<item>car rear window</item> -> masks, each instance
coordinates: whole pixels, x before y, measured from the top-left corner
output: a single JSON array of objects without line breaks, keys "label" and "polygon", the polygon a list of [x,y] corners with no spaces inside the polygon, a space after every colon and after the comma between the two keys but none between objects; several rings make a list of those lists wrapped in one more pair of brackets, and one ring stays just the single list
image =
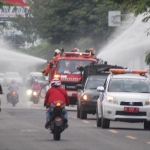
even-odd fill
[{"label": "car rear window", "polygon": [[87,82],[86,81],[85,89],[95,89],[99,86],[103,86],[105,81],[107,77],[107,75],[101,75],[103,76],[99,75],[97,76],[90,76]]}]

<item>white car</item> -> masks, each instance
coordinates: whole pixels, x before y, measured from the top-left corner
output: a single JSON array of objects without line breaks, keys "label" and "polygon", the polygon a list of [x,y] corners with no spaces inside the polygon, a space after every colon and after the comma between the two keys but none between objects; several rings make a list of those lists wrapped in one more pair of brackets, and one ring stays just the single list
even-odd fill
[{"label": "white car", "polygon": [[46,80],[45,76],[43,76],[41,72],[31,72],[27,75],[26,82],[26,86],[29,86],[30,87],[35,80],[36,79],[41,86],[43,86],[47,84],[48,82],[48,80]]},{"label": "white car", "polygon": [[0,73],[0,83],[3,87],[4,81],[4,73]]},{"label": "white car", "polygon": [[15,80],[16,83],[21,86],[23,85],[23,79],[19,73],[17,72],[6,72],[4,76],[4,82],[5,86],[7,86],[12,82],[10,81]]},{"label": "white car", "polygon": [[144,124],[144,129],[146,129],[150,130],[150,82],[147,76],[145,75],[146,71],[139,71],[135,70],[131,71],[123,69],[113,69],[109,70],[112,72],[107,78],[104,85],[105,86],[97,87],[97,91],[99,91],[100,95],[97,101],[97,107],[96,111],[97,117],[97,126],[100,127],[105,128],[109,128],[111,119],[113,121],[134,122],[143,122]]}]

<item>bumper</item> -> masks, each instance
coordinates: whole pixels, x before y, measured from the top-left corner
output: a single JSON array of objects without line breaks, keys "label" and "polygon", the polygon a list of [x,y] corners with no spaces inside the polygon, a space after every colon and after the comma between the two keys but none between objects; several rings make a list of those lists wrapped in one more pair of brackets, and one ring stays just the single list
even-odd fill
[{"label": "bumper", "polygon": [[138,113],[128,112],[124,112],[124,107],[130,107],[128,106],[122,106],[108,103],[104,103],[106,104],[103,104],[103,114],[104,118],[110,119],[111,120],[132,122],[150,121],[150,106],[129,106],[132,107],[139,108],[139,112]]},{"label": "bumper", "polygon": [[87,112],[88,113],[92,113],[93,114],[94,113],[95,115],[96,111],[96,101],[81,101],[81,104],[82,110]]},{"label": "bumper", "polygon": [[71,106],[72,105],[76,105],[77,101],[77,91],[67,91],[67,94],[69,98]]}]

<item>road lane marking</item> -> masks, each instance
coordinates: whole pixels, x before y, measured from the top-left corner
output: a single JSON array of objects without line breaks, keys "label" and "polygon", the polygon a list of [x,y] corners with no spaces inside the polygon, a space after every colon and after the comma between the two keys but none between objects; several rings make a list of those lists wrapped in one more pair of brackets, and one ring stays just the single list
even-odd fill
[{"label": "road lane marking", "polygon": [[21,130],[21,132],[37,132],[38,130],[31,129],[27,129],[25,130]]},{"label": "road lane marking", "polygon": [[77,119],[77,117],[72,117],[73,119]]},{"label": "road lane marking", "polygon": [[113,133],[118,133],[118,131],[114,130],[108,130]]},{"label": "road lane marking", "polygon": [[138,138],[131,136],[126,136],[126,137],[134,140]]},{"label": "road lane marking", "polygon": [[83,122],[88,124],[89,122],[90,121],[83,120]]},{"label": "road lane marking", "polygon": [[150,144],[150,142],[147,142],[147,144]]}]

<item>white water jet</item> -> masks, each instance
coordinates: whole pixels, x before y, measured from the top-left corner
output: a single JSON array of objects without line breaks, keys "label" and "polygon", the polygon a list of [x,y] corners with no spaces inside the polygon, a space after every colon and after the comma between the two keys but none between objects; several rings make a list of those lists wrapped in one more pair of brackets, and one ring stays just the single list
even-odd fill
[{"label": "white water jet", "polygon": [[[150,21],[149,21],[145,23],[142,22],[143,14],[141,15],[139,15],[134,22],[129,28],[122,32],[120,30],[120,35],[118,35],[118,37],[107,45],[106,47],[99,51],[98,58],[101,58],[106,61],[110,64],[118,65],[122,65],[122,66],[134,69],[144,69],[148,68],[148,67],[145,62],[145,53],[148,51],[150,51],[150,36],[147,36],[146,30],[150,27]],[[132,23],[131,21],[130,19],[130,23]]]},{"label": "white water jet", "polygon": [[37,70],[36,70],[39,66],[44,65],[46,65],[46,60],[36,57],[21,53],[20,53],[17,51],[12,50],[8,50],[8,48],[0,48],[0,72],[5,72],[3,73],[11,71],[16,72],[16,71],[22,74],[26,74],[33,71],[39,71]]}]

